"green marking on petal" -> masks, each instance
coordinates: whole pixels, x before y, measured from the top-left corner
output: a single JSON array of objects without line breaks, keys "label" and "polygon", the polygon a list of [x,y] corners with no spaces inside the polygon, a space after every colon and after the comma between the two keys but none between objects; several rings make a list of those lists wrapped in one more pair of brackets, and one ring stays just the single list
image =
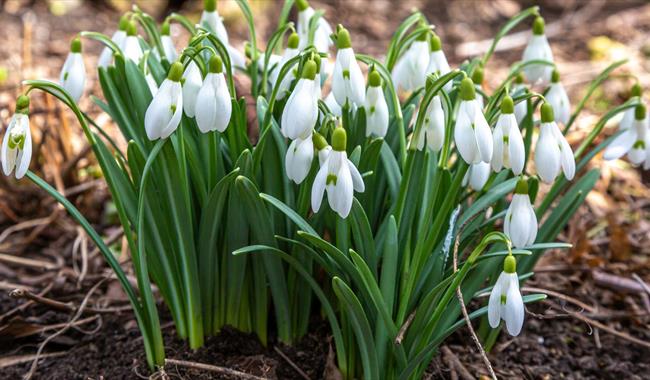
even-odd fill
[{"label": "green marking on petal", "polygon": [[370,113],[372,113],[370,114],[375,113],[376,109],[375,110],[375,106],[371,106],[370,109]]},{"label": "green marking on petal", "polygon": [[19,148],[17,149],[23,150],[24,148],[25,138],[25,134],[11,134],[9,138],[8,145],[10,149],[14,149]]},{"label": "green marking on petal", "polygon": [[509,136],[503,136],[503,142],[504,144],[508,144],[509,142]]},{"label": "green marking on petal", "polygon": [[326,185],[330,185],[331,184],[335,186],[337,182],[337,176],[334,174],[328,174],[326,180]]},{"label": "green marking on petal", "polygon": [[173,115],[176,111],[176,105],[174,104],[173,103],[170,107],[171,112]]},{"label": "green marking on petal", "polygon": [[642,140],[638,140],[634,143],[633,148],[634,149],[645,149],[645,142]]},{"label": "green marking on petal", "polygon": [[503,305],[505,305],[507,300],[507,296],[504,294],[503,293],[500,297],[500,303]]},{"label": "green marking on petal", "polygon": [[344,79],[350,79],[350,71],[348,70],[343,70],[342,74]]},{"label": "green marking on petal", "polygon": [[69,73],[70,72],[65,72],[64,75],[63,79],[64,79],[65,82],[68,78],[69,74]]}]

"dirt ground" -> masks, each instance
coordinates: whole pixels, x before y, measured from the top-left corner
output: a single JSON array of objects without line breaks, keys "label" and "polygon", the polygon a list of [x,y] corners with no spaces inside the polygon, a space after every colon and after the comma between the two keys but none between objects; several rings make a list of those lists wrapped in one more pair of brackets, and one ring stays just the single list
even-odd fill
[{"label": "dirt ground", "polygon": [[[605,162],[597,157],[591,164],[602,169],[602,179],[559,239],[575,244],[570,251],[549,252],[538,265],[535,276],[525,286],[553,292],[547,301],[529,307],[523,333],[515,339],[503,335],[488,357],[500,378],[553,379],[650,379],[650,302],[645,284],[650,283],[650,176],[621,161]],[[118,379],[147,378],[142,343],[126,299],[115,280],[104,280],[110,275],[99,254],[70,217],[42,192],[30,185],[0,176],[0,379],[17,379],[29,372],[37,349],[49,339],[32,377],[39,379]],[[539,2],[547,22],[547,30],[562,77],[574,104],[583,96],[585,86],[611,61],[626,57],[631,61],[593,95],[569,139],[576,146],[606,109],[626,99],[631,82],[625,73],[635,73],[646,90],[650,87],[650,41],[650,5],[643,1],[576,1],[551,0]],[[0,117],[3,134],[23,78],[57,78],[72,36],[80,30],[94,30],[111,34],[122,10],[131,2],[37,1],[0,0]],[[507,19],[534,2],[505,0],[444,2],[427,0],[381,1],[341,0],[311,3],[324,10],[331,24],[343,23],[351,30],[355,50],[381,57],[396,26],[415,8],[421,9],[436,26],[452,66],[484,51],[488,40]],[[47,96],[33,96],[32,118],[35,146],[31,168],[63,192],[119,251],[121,247],[126,268],[129,264],[106,186],[97,174],[97,165],[71,116]],[[165,337],[169,358],[219,366],[263,377],[283,379],[323,378],[328,364],[329,340],[327,323],[314,319],[310,335],[293,348],[272,343],[265,348],[253,337],[229,329],[207,340],[205,347],[193,353],[176,337],[168,322]],[[451,337],[427,371],[431,379],[476,378],[488,374],[465,329]],[[524,25],[506,39],[486,70],[487,90],[505,76],[509,65],[520,58],[525,42]],[[252,1],[261,44],[272,33],[279,9],[279,1]],[[221,1],[219,6],[237,46],[248,33],[234,2]],[[222,373],[171,365],[164,370],[172,378],[198,379],[235,378]],[[86,96],[80,105],[102,125],[110,122]],[[198,18],[199,2],[171,2],[177,11]],[[59,335],[49,338],[63,328],[86,297],[91,308]],[[101,47],[88,41],[84,47],[87,68],[93,67]],[[19,288],[60,303],[38,303],[11,292]],[[164,13],[165,0],[139,1],[146,11]],[[86,92],[100,94],[94,75]],[[185,38],[179,28],[171,31],[178,42]]]}]

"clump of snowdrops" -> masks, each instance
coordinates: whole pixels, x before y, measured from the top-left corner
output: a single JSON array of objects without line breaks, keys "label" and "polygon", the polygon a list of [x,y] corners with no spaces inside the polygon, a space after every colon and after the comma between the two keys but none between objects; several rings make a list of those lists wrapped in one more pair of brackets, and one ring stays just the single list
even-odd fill
[{"label": "clump of snowdrops", "polygon": [[[28,80],[4,136],[0,158],[5,175],[25,176],[60,202],[88,233],[114,271],[129,298],[143,336],[149,366],[163,366],[165,356],[157,306],[151,288],[154,283],[170,311],[178,333],[194,350],[226,324],[255,333],[265,345],[271,319],[279,341],[293,343],[307,332],[309,318],[320,310],[330,323],[339,369],[345,379],[420,378],[441,342],[470,319],[481,318],[479,334],[487,349],[494,343],[503,321],[509,335],[519,335],[524,322],[525,303],[543,299],[543,294],[521,294],[519,288],[545,250],[570,246],[554,241],[599,178],[599,169],[587,169],[588,161],[604,149],[607,160],[628,156],[632,164],[650,166],[648,123],[639,85],[634,86],[630,100],[606,113],[576,149],[565,138],[593,91],[623,62],[613,63],[590,84],[585,97],[573,108],[560,79],[537,7],[525,10],[504,24],[487,52],[452,69],[446,60],[443,42],[421,12],[412,13],[397,29],[383,58],[356,53],[354,36],[342,24],[332,28],[321,11],[315,11],[306,0],[285,0],[276,30],[263,48],[257,45],[252,12],[245,0],[237,0],[251,34],[242,51],[232,45],[214,0],[207,0],[198,25],[175,13],[159,24],[136,7],[122,17],[113,37],[87,31],[74,38],[59,81]],[[81,213],[67,199],[29,169],[32,150],[29,120],[29,94],[37,89],[50,93],[72,110],[90,144],[110,189],[130,250],[138,287],[131,286],[115,255]],[[103,94],[91,98],[116,124],[128,146],[125,152],[77,104],[86,91],[87,71],[84,65],[82,40],[105,44],[96,69]],[[500,38],[520,23],[532,21],[532,34],[521,61],[513,64],[507,77],[489,92],[484,86],[485,68]],[[249,76],[257,123],[249,125],[245,99],[236,93],[235,76]],[[593,148],[592,143],[606,123],[622,112],[621,131]],[[487,304],[462,318],[460,305],[489,295]],[[185,28],[191,37],[183,44],[171,37],[175,27]],[[287,19],[295,6],[298,15],[296,25]]]}]

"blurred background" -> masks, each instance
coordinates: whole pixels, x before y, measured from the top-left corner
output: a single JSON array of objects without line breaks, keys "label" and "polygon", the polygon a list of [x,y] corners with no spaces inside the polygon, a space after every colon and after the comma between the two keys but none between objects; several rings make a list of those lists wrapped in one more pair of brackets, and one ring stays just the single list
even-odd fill
[{"label": "blurred background", "polygon": [[[650,280],[650,175],[624,161],[604,162],[599,156],[590,164],[601,167],[602,178],[560,238],[575,245],[570,251],[549,252],[539,264],[535,276],[527,285],[550,290],[582,303],[581,308],[567,300],[555,299],[555,305],[543,304],[533,306],[523,337],[499,342],[493,353],[493,363],[503,376],[541,378],[550,374],[578,374],[577,377],[640,378],[650,373],[650,304],[647,284]],[[646,1],[625,0],[461,1],[411,0],[313,0],[311,6],[325,10],[325,17],[333,26],[341,22],[350,30],[355,51],[382,57],[396,26],[415,9],[420,9],[435,26],[452,67],[487,50],[491,38],[509,18],[531,5],[539,5],[547,24],[546,30],[563,81],[574,106],[582,97],[590,81],[611,62],[624,58],[630,60],[595,92],[568,138],[575,148],[606,110],[627,100],[634,75],[646,90],[650,85],[650,4]],[[88,288],[107,271],[100,256],[88,242],[84,234],[54,201],[27,182],[0,176],[0,341],[16,338],[15,319],[38,327],[66,319],[67,314],[54,314],[44,322],[40,306],[7,294],[18,286],[60,300],[79,302]],[[0,136],[4,133],[23,79],[42,78],[57,80],[71,40],[82,29],[113,34],[120,15],[136,4],[160,21],[171,12],[179,12],[198,22],[203,1],[161,0],[122,1],[58,0],[0,0]],[[31,117],[34,151],[31,167],[75,203],[127,262],[128,257],[108,191],[88,146],[70,112],[40,92],[32,96]],[[520,59],[527,40],[530,24],[524,23],[502,40],[484,73],[487,92],[508,73],[510,65]],[[449,351],[434,363],[443,379],[457,365],[479,374],[482,363],[467,339],[457,335],[448,344]],[[86,94],[81,100],[81,107],[110,132],[110,120],[86,95],[101,95],[94,67],[102,47],[96,42],[84,40],[84,57],[88,75]],[[273,33],[283,3],[279,0],[249,0],[254,12],[259,46],[264,47],[266,39]],[[249,32],[235,1],[220,0],[218,7],[234,46],[241,50]],[[103,285],[94,302],[105,305],[126,305],[116,281]],[[179,25],[172,25],[172,36],[178,49],[187,43],[187,36]],[[602,325],[579,322],[571,316],[579,311]],[[615,122],[604,130],[602,138],[614,133]],[[13,354],[12,349],[1,349],[0,356]],[[607,328],[625,335],[615,336]]]}]

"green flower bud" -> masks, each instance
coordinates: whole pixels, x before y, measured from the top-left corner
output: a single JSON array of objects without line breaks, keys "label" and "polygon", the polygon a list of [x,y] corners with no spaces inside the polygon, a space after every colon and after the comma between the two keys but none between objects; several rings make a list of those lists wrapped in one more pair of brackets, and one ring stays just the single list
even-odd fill
[{"label": "green flower bud", "polygon": [[337,28],[337,33],[336,44],[338,49],[349,48],[351,47],[351,40],[350,36],[349,31],[339,24]]},{"label": "green flower bud", "polygon": [[646,109],[645,105],[641,104],[640,104],[636,106],[635,111],[635,119],[638,120],[644,120],[646,116]]},{"label": "green flower bud", "polygon": [[483,68],[479,64],[474,70],[472,74],[472,81],[476,84],[482,84],[484,79],[484,72]]},{"label": "green flower bud", "polygon": [[161,35],[164,35],[169,36],[170,34],[170,25],[168,21],[165,21],[161,26]]},{"label": "green flower bud", "polygon": [[528,182],[522,177],[517,182],[515,190],[515,194],[524,194],[528,195],[529,190],[528,186]]},{"label": "green flower bud", "polygon": [[169,70],[167,78],[172,81],[176,82],[180,82],[184,71],[182,63],[175,61],[171,66]]},{"label": "green flower bud", "polygon": [[320,54],[316,53],[312,58],[316,64],[316,73],[319,73],[321,69],[321,58]]},{"label": "green flower bud", "polygon": [[513,114],[514,112],[514,103],[512,97],[511,97],[507,95],[503,99],[501,103],[501,113],[504,114]]},{"label": "green flower bud", "polygon": [[294,49],[298,48],[299,44],[299,35],[295,32],[294,32],[289,36],[287,44],[288,48]]},{"label": "green flower bud", "polygon": [[82,47],[81,40],[78,38],[80,37],[76,37],[71,41],[70,50],[73,53],[81,53],[82,49]]},{"label": "green flower bud", "polygon": [[122,31],[126,31],[128,27],[129,21],[129,17],[128,19],[127,15],[122,15],[120,19],[118,29]]},{"label": "green flower bud", "polygon": [[642,93],[642,89],[639,83],[636,83],[632,86],[631,91],[631,97],[640,97]]},{"label": "green flower bud", "polygon": [[560,79],[559,71],[556,69],[554,69],[552,73],[551,80],[552,83],[558,83]]},{"label": "green flower bud", "polygon": [[296,4],[298,11],[302,11],[306,10],[309,6],[309,4],[307,0],[296,0]]},{"label": "green flower bud", "polygon": [[215,0],[204,0],[204,10],[208,12],[213,12],[216,10],[217,6],[217,1]]},{"label": "green flower bud", "polygon": [[221,58],[217,55],[215,55],[210,58],[209,63],[209,72],[212,73],[219,73],[223,72],[223,64]]},{"label": "green flower bud", "polygon": [[341,127],[337,127],[334,131],[332,137],[332,146],[333,150],[338,151],[344,151],[346,150],[347,140],[347,135],[345,129]]},{"label": "green flower bud", "polygon": [[30,100],[28,96],[24,95],[21,95],[17,98],[15,110],[16,113],[29,114],[29,108]]},{"label": "green flower bud", "polygon": [[376,70],[373,70],[369,73],[368,78],[368,83],[370,87],[377,87],[381,86],[382,82],[381,76],[380,75]]},{"label": "green flower bud", "polygon": [[302,73],[301,78],[305,79],[314,80],[316,75],[317,67],[316,63],[312,60],[308,60],[304,65]]},{"label": "green flower bud", "polygon": [[514,256],[512,255],[508,255],[504,260],[504,272],[509,273],[509,274],[516,273],[516,260]]},{"label": "green flower bud", "polygon": [[441,40],[437,34],[433,33],[432,34],[429,41],[430,43],[430,50],[433,52],[442,50],[441,49]]},{"label": "green flower bud", "polygon": [[543,35],[544,33],[545,27],[545,23],[544,19],[540,16],[537,16],[534,21],[533,26],[533,34],[536,35]]},{"label": "green flower bud", "polygon": [[137,31],[136,24],[132,21],[130,21],[127,27],[127,36],[135,36],[137,35]]},{"label": "green flower bud", "polygon": [[322,135],[315,131],[314,131],[312,135],[312,141],[316,150],[319,151],[327,147],[328,145],[326,140]]},{"label": "green flower bud", "polygon": [[474,83],[473,83],[472,79],[466,77],[461,81],[460,88],[460,96],[461,100],[470,101],[468,100],[473,100],[476,98],[475,91]]},{"label": "green flower bud", "polygon": [[550,104],[545,102],[541,107],[541,121],[542,123],[546,123],[553,122],[554,120],[554,112],[553,108]]},{"label": "green flower bud", "polygon": [[524,77],[522,73],[520,73],[522,72],[518,73],[515,79],[515,83],[518,84],[523,84],[524,82]]}]

